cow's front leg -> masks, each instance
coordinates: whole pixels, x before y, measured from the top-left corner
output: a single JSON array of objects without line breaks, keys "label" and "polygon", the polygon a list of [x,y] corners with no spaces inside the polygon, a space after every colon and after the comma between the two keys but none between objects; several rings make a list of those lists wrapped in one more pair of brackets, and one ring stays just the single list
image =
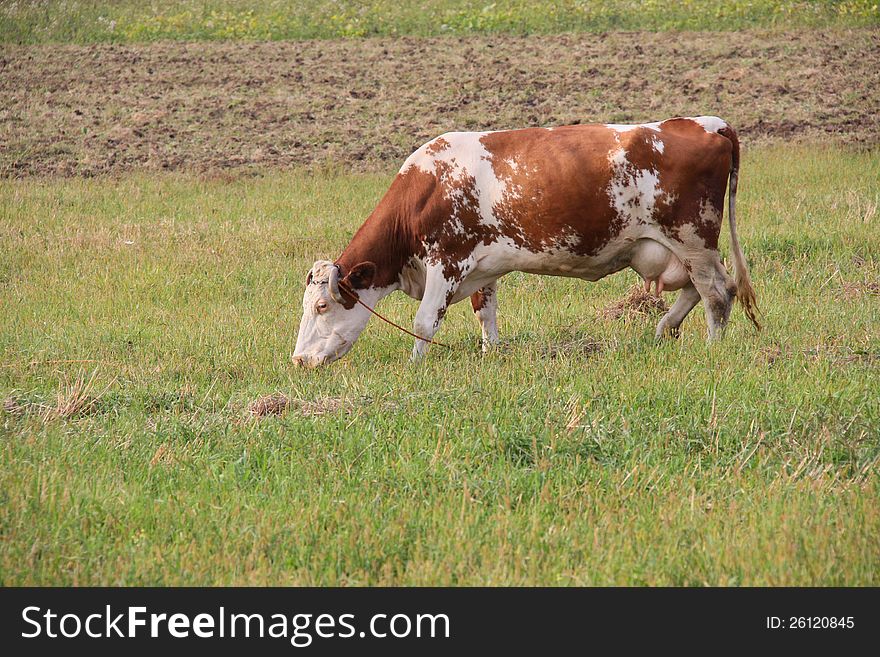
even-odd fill
[{"label": "cow's front leg", "polygon": [[[445,315],[452,297],[458,288],[460,280],[445,278],[442,267],[432,267],[427,270],[425,291],[414,321],[414,333],[422,338],[432,339],[436,333]],[[416,361],[422,358],[427,352],[430,345],[426,340],[416,339],[411,360]]]},{"label": "cow's front leg", "polygon": [[482,352],[487,352],[491,346],[499,342],[497,323],[497,283],[494,281],[471,295],[471,301],[474,312],[482,330]]},{"label": "cow's front leg", "polygon": [[670,309],[661,319],[656,330],[655,339],[660,340],[669,334],[677,337],[679,327],[685,318],[700,300],[700,295],[694,285],[689,283],[681,291],[678,297]]}]

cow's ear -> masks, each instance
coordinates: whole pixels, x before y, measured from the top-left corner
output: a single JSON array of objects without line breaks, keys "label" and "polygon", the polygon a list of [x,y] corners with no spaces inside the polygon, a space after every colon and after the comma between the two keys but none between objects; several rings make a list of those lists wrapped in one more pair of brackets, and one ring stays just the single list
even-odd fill
[{"label": "cow's ear", "polygon": [[353,267],[343,280],[352,289],[363,289],[371,286],[373,282],[376,272],[376,265],[372,262],[361,262]]},{"label": "cow's ear", "polygon": [[311,284],[313,279],[312,272],[311,270],[310,270],[307,277],[306,285],[310,285]]}]

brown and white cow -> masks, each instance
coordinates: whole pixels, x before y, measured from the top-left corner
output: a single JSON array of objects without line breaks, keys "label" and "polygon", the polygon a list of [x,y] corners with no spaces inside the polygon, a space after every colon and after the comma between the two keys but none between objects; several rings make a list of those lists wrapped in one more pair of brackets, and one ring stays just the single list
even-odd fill
[{"label": "brown and white cow", "polygon": [[[313,366],[335,361],[349,351],[369,320],[370,312],[354,300],[353,293],[370,308],[396,289],[420,301],[413,332],[429,340],[436,334],[449,305],[469,297],[482,328],[484,350],[498,339],[496,281],[511,271],[596,280],[630,266],[659,291],[682,290],[655,330],[658,338],[675,331],[696,304],[704,300],[710,341],[718,335],[727,323],[733,299],[738,297],[755,326],[755,295],[735,230],[735,201],[740,149],[735,131],[719,117],[695,117],[636,125],[584,125],[491,132],[456,132],[444,134],[420,147],[406,160],[388,191],[336,262],[316,261],[308,275],[302,317],[293,362]],[[727,274],[717,250],[728,181],[731,244],[736,281]],[[423,356],[429,343],[416,339],[412,358]]]}]

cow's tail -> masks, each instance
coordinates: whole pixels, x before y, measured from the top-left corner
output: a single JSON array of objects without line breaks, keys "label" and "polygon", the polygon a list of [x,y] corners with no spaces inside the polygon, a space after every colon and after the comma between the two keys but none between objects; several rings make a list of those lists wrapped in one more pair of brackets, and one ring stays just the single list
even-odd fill
[{"label": "cow's tail", "polygon": [[746,314],[755,327],[760,330],[761,326],[757,318],[758,311],[755,291],[752,284],[747,264],[740,245],[736,228],[736,217],[735,212],[740,154],[739,142],[735,131],[730,127],[726,125],[717,132],[731,141],[732,145],[732,162],[729,177],[728,204],[728,217],[731,239],[731,247],[735,268],[736,297],[741,303]]}]

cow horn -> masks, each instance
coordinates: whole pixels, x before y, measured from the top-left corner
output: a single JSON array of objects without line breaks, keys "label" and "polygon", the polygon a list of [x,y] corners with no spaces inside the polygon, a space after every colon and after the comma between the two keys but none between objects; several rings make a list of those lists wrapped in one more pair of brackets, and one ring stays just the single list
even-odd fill
[{"label": "cow horn", "polygon": [[338,303],[343,304],[344,300],[339,289],[339,269],[337,265],[333,265],[331,268],[329,273],[328,286],[331,297]]}]

